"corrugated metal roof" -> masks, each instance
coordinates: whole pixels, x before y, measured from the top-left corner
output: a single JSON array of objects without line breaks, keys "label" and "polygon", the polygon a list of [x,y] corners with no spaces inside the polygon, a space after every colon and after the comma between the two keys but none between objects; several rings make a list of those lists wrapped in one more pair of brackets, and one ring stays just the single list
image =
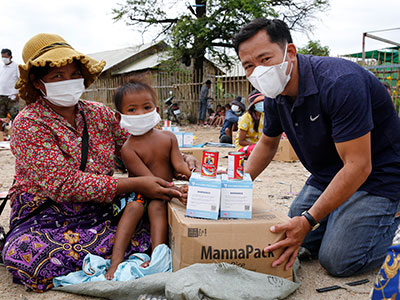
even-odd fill
[{"label": "corrugated metal roof", "polygon": [[125,66],[121,69],[116,72],[113,72],[112,75],[119,74],[127,73],[156,67],[158,65],[163,61],[164,61],[170,58],[170,56],[164,51],[160,52],[158,52],[148,56],[140,60],[135,61]]},{"label": "corrugated metal roof", "polygon": [[142,45],[107,51],[100,52],[89,54],[87,55],[97,60],[104,60],[106,61],[106,65],[103,71],[103,72],[113,67],[128,58],[152,46],[156,44],[157,43],[148,43]]}]

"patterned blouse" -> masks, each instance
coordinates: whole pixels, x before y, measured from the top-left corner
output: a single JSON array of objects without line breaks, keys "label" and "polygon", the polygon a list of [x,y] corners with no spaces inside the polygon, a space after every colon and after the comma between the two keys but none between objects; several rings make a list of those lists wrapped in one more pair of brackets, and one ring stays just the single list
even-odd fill
[{"label": "patterned blouse", "polygon": [[[13,131],[11,141],[11,149],[16,159],[16,182],[10,190],[11,201],[24,192],[42,197],[46,197],[58,202],[112,202],[117,190],[117,179],[112,177],[114,168],[113,156],[121,147],[128,136],[127,132],[121,129],[111,109],[100,103],[80,100],[77,106],[75,117],[76,121],[76,129],[67,122],[65,118],[56,113],[48,106],[44,100],[41,99],[29,105],[19,113],[13,124]],[[84,125],[82,115],[79,111],[83,109],[87,122],[89,137],[89,151],[85,173],[79,170],[81,159],[81,145]]]}]

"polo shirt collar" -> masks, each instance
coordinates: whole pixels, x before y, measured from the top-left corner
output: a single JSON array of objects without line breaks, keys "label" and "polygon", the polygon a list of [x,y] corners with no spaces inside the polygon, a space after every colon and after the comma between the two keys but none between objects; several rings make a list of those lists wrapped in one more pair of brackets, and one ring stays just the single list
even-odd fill
[{"label": "polo shirt collar", "polygon": [[[301,54],[297,54],[298,68],[299,72],[298,93],[294,105],[295,106],[301,105],[304,101],[304,97],[310,96],[318,93],[318,89],[314,77],[312,67],[310,61],[310,56],[306,56]],[[282,95],[278,95],[276,99],[277,103],[284,103],[286,97]]]}]

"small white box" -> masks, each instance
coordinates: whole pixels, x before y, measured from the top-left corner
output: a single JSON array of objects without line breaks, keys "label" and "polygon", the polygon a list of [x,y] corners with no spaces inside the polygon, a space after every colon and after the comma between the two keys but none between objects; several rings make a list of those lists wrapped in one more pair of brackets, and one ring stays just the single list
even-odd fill
[{"label": "small white box", "polygon": [[163,130],[165,130],[173,132],[180,132],[180,128],[178,127],[162,127]]},{"label": "small white box", "polygon": [[221,202],[220,218],[233,218],[252,219],[252,204],[253,184],[250,176],[247,172],[242,180],[228,179],[227,174],[222,174]]},{"label": "small white box", "polygon": [[189,180],[189,184],[188,197],[186,209],[186,216],[193,217],[218,220],[220,203],[221,187],[221,178],[219,174],[214,178],[201,176],[200,173],[193,173]]},{"label": "small white box", "polygon": [[175,135],[178,143],[178,147],[183,147],[183,132],[174,132]]},{"label": "small white box", "polygon": [[189,147],[193,147],[193,132],[184,132],[183,135],[183,147],[187,148]]}]

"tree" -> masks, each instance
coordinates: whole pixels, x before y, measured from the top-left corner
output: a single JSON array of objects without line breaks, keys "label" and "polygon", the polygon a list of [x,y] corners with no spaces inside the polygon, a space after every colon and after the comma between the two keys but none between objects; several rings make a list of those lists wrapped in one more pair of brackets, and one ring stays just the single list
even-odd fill
[{"label": "tree", "polygon": [[203,71],[203,62],[206,54],[228,67],[232,65],[232,38],[235,33],[239,32],[240,28],[255,18],[262,17],[280,18],[286,22],[291,29],[301,31],[308,31],[312,29],[311,20],[317,11],[321,11],[328,7],[328,0],[194,0],[195,4],[177,0],[172,1],[162,0],[125,0],[126,2],[113,9],[114,20],[123,20],[128,25],[140,28],[143,34],[149,29],[156,27],[158,32],[154,39],[163,38],[171,45],[171,52],[174,58],[190,64],[192,58],[194,62],[194,70],[198,75],[199,80],[202,81]]},{"label": "tree", "polygon": [[323,46],[321,45],[319,40],[314,41],[310,40],[306,46],[298,49],[298,52],[302,54],[307,54],[321,56],[329,56],[330,50],[328,46]]}]

